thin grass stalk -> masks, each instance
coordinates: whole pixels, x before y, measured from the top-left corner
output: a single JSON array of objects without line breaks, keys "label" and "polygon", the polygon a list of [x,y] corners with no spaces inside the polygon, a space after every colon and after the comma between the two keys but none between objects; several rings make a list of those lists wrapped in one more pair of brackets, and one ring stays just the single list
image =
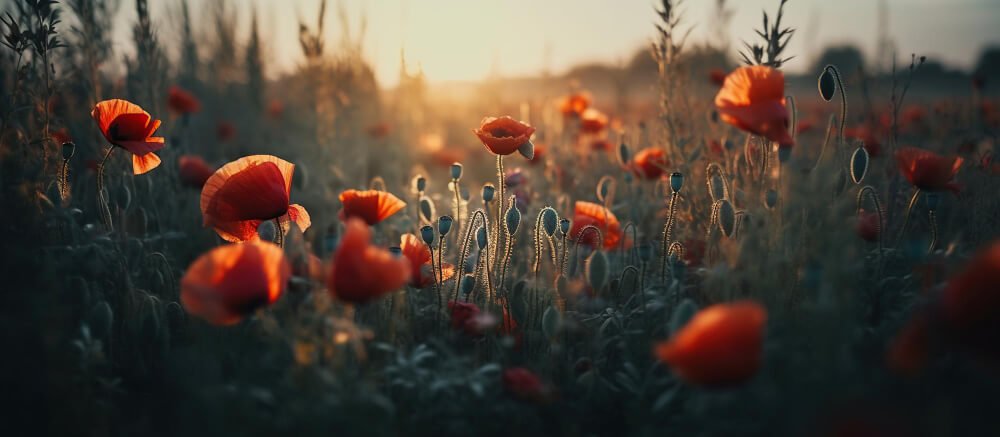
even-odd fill
[{"label": "thin grass stalk", "polygon": [[104,172],[107,162],[115,148],[113,145],[108,150],[98,166],[97,177],[98,209],[107,231],[113,231],[113,225],[110,211],[109,200],[106,195],[104,180]]},{"label": "thin grass stalk", "polygon": [[912,211],[921,192],[920,188],[915,188],[914,192],[910,200],[907,208],[904,214],[903,223],[900,229],[895,242],[894,247],[898,248],[901,243],[903,236],[908,225],[910,215]]}]

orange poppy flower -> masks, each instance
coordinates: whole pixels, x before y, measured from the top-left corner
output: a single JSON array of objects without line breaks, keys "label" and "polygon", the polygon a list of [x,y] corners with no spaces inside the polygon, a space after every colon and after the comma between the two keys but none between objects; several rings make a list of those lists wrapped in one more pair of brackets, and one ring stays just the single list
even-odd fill
[{"label": "orange poppy flower", "polygon": [[535,128],[525,123],[515,120],[507,115],[499,118],[493,117],[488,117],[483,119],[479,128],[472,130],[479,138],[484,145],[493,153],[497,155],[509,155],[518,150],[518,148],[528,142],[535,131]]},{"label": "orange poppy flower", "polygon": [[205,226],[212,226],[223,239],[234,242],[258,239],[257,229],[261,222],[277,219],[285,231],[293,220],[303,232],[311,225],[309,214],[302,206],[290,203],[290,191],[294,165],[272,155],[252,155],[230,162],[219,169],[206,181],[202,190],[200,204]]},{"label": "orange poppy flower", "polygon": [[963,163],[963,158],[955,156],[949,157],[944,157],[933,152],[913,147],[904,147],[896,151],[896,161],[904,177],[914,186],[922,190],[931,191],[940,191],[946,189],[957,193],[960,187],[952,181]]},{"label": "orange poppy flower", "polygon": [[667,341],[660,343],[655,350],[658,359],[668,364],[676,375],[689,383],[707,386],[724,386],[738,384],[750,379],[760,367],[763,341],[763,330],[767,317],[766,309],[756,302],[744,301],[725,304],[717,304],[700,311],[678,332]]},{"label": "orange poppy flower", "polygon": [[588,109],[591,103],[591,98],[588,92],[578,92],[566,96],[560,103],[560,111],[564,117],[580,117],[583,112]]},{"label": "orange poppy flower", "polygon": [[368,190],[362,191],[350,189],[341,193],[339,197],[343,207],[339,216],[343,220],[354,216],[361,219],[370,226],[381,222],[404,208],[407,204],[389,192],[374,190]]},{"label": "orange poppy flower", "polygon": [[995,340],[1000,337],[1000,319],[996,316],[1000,310],[1000,241],[996,241],[971,259],[964,270],[950,280],[942,298],[943,317],[948,326],[948,332],[959,343],[987,357],[995,359],[1000,358],[1000,347]]},{"label": "orange poppy flower", "polygon": [[784,90],[784,76],[780,71],[766,66],[745,66],[737,69],[727,76],[723,85],[715,99],[715,104],[723,121],[743,130],[783,144],[792,144],[793,141],[788,132],[789,118],[785,105]]},{"label": "orange poppy flower", "polygon": [[583,112],[580,117],[580,131],[586,133],[599,133],[607,128],[609,121],[607,115],[596,109],[592,108],[589,108]]},{"label": "orange poppy flower", "polygon": [[656,147],[649,147],[638,152],[633,159],[632,167],[632,171],[639,176],[650,180],[660,178],[665,172],[665,168],[670,164],[666,158],[663,149]]},{"label": "orange poppy flower", "polygon": [[202,188],[207,180],[212,176],[215,171],[214,167],[210,166],[204,159],[199,156],[193,155],[183,155],[178,159],[179,177],[184,185],[195,188]]},{"label": "orange poppy flower", "polygon": [[[435,274],[432,265],[431,254],[430,250],[422,240],[413,234],[405,234],[401,236],[401,243],[400,247],[403,255],[410,263],[410,285],[419,288],[423,288],[435,282]],[[443,269],[443,275],[445,281],[453,277],[455,273],[455,269],[453,265],[445,263]]]},{"label": "orange poppy flower", "polygon": [[151,137],[161,124],[160,120],[153,119],[150,114],[137,105],[127,101],[118,99],[99,101],[90,114],[97,124],[103,135],[112,145],[123,148],[132,154],[134,174],[143,174],[155,168],[160,164],[161,160],[154,152],[164,147],[164,139],[160,137]]},{"label": "orange poppy flower", "polygon": [[[619,221],[611,211],[600,205],[591,202],[577,201],[574,208],[574,216],[569,236],[575,241],[585,227],[592,225],[600,229],[603,234],[603,247],[610,250],[617,246],[621,237],[621,230]],[[598,245],[596,232],[588,231],[583,236],[580,243],[593,247]]]},{"label": "orange poppy flower", "polygon": [[202,255],[191,264],[182,278],[180,300],[187,312],[216,325],[232,325],[259,308],[273,304],[284,292],[291,274],[291,268],[281,248],[271,243],[258,241],[217,247]]},{"label": "orange poppy flower", "polygon": [[408,260],[397,256],[382,248],[371,245],[371,229],[359,218],[348,218],[342,239],[336,251],[327,278],[328,291],[339,300],[354,303],[364,303],[396,290],[405,285],[410,278],[410,264]]},{"label": "orange poppy flower", "polygon": [[178,86],[175,85],[170,87],[168,94],[168,108],[174,113],[180,115],[184,115],[200,111],[201,105],[199,100],[194,95]]}]

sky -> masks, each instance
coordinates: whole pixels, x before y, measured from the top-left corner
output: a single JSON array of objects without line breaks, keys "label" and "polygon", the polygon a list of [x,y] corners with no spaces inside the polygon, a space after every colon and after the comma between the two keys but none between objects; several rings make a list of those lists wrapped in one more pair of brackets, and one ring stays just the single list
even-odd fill
[{"label": "sky", "polygon": [[[367,31],[363,39],[364,55],[373,65],[380,83],[390,87],[398,81],[401,49],[410,67],[420,66],[430,82],[481,80],[495,73],[504,76],[534,75],[546,70],[558,73],[582,62],[616,62],[628,59],[638,47],[647,46],[654,34],[654,0],[329,0],[325,34],[329,47],[335,46],[342,32],[336,16],[338,2],[344,5],[356,36],[362,16],[367,17]],[[914,51],[958,68],[971,68],[983,46],[1000,44],[1000,0],[886,0],[889,33],[902,60]],[[797,29],[786,52],[797,57],[784,67],[791,72],[803,72],[822,46],[850,43],[861,48],[870,59],[876,52],[879,21],[877,0],[790,0],[786,6],[785,23]],[[314,27],[320,0],[229,0],[240,7],[240,36],[244,39],[252,5],[258,8],[273,75],[293,68],[303,59],[298,43],[298,17]],[[779,0],[728,0],[733,13],[727,32],[733,47],[738,49],[741,41],[755,38],[753,30],[761,25],[761,12],[766,9],[772,17]],[[690,42],[701,43],[719,34],[713,18],[716,0],[683,0],[681,29],[691,29]],[[131,49],[130,27],[135,18],[134,0],[122,0],[116,27],[116,49],[127,54]],[[164,40],[177,39],[176,25],[166,20],[181,0],[151,0],[153,17]],[[208,19],[207,7],[216,0],[190,0],[197,19]],[[211,26],[195,26],[208,32]]]}]

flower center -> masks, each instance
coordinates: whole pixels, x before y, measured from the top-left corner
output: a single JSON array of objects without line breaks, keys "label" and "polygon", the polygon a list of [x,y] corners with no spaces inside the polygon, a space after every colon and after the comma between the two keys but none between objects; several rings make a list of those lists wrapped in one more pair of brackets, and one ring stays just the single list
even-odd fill
[{"label": "flower center", "polygon": [[515,135],[510,131],[504,128],[497,128],[490,130],[490,134],[494,137],[500,138],[503,137],[514,137]]}]

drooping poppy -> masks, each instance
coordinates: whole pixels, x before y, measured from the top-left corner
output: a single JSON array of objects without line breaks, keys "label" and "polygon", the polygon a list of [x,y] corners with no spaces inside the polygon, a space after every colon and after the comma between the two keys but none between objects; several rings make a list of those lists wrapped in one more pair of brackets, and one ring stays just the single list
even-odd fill
[{"label": "drooping poppy", "polygon": [[745,66],[737,69],[726,77],[725,82],[715,98],[715,104],[723,121],[743,130],[783,144],[792,144],[793,140],[788,133],[789,117],[785,104],[784,87],[784,75],[778,70],[765,66]]},{"label": "drooping poppy", "polygon": [[[608,209],[598,204],[582,201],[576,201],[574,208],[574,216],[570,232],[570,237],[575,240],[579,237],[584,228],[591,225],[599,229],[603,234],[603,247],[608,250],[614,249],[622,238],[620,224],[616,216]],[[580,240],[581,243],[592,247],[598,246],[598,234],[592,231],[587,231]]]},{"label": "drooping poppy", "polygon": [[601,132],[607,128],[609,121],[608,116],[596,109],[592,108],[589,108],[580,115],[580,132],[595,134]]},{"label": "drooping poppy", "polygon": [[564,97],[560,104],[560,111],[564,117],[571,118],[577,118],[581,116],[585,110],[589,108],[591,103],[591,98],[588,92],[577,92]]},{"label": "drooping poppy", "polygon": [[[402,254],[410,263],[410,285],[417,288],[423,288],[432,284],[436,281],[434,269],[432,265],[431,252],[425,243],[419,238],[412,234],[403,234],[401,237],[401,244],[400,246]],[[455,275],[455,269],[453,265],[445,263],[443,267],[443,280],[446,281]]]},{"label": "drooping poppy", "polygon": [[450,323],[452,328],[465,334],[474,337],[482,335],[484,333],[478,329],[476,318],[482,314],[478,306],[473,303],[468,302],[450,301],[448,307],[451,318]]},{"label": "drooping poppy", "polygon": [[754,376],[760,366],[763,342],[763,330],[767,317],[766,309],[756,302],[744,301],[710,306],[700,311],[679,331],[668,340],[657,345],[655,352],[659,360],[668,364],[678,377],[692,384],[707,386],[728,386],[742,383]]},{"label": "drooping poppy", "polygon": [[641,150],[634,156],[632,164],[632,172],[641,177],[650,180],[658,179],[664,174],[669,163],[662,148],[654,147],[650,147]]},{"label": "drooping poppy", "polygon": [[861,210],[859,212],[855,226],[855,230],[858,236],[864,240],[870,242],[877,242],[881,230],[880,217],[877,213]]},{"label": "drooping poppy", "polygon": [[328,270],[327,282],[328,292],[339,300],[352,303],[364,303],[378,298],[385,294],[403,287],[410,279],[410,262],[406,259],[393,254],[384,248],[371,245],[371,229],[360,219],[351,217],[347,219],[343,236]]},{"label": "drooping poppy", "polygon": [[1000,347],[996,340],[1000,335],[1000,317],[996,317],[1000,310],[1000,241],[996,241],[973,257],[962,271],[950,279],[942,297],[942,313],[947,326],[947,332],[954,342],[962,345],[986,358],[995,360],[1000,359]]},{"label": "drooping poppy", "polygon": [[191,93],[178,86],[174,85],[169,88],[168,93],[168,99],[167,103],[170,111],[178,115],[184,115],[199,112],[201,108],[200,101]]},{"label": "drooping poppy", "polygon": [[913,147],[903,147],[895,152],[897,163],[902,174],[913,186],[926,191],[934,191],[949,190],[958,193],[960,186],[952,181],[963,163],[963,158],[957,156],[945,157],[930,151]]},{"label": "drooping poppy", "polygon": [[368,190],[362,191],[350,189],[341,193],[339,198],[343,206],[340,215],[342,220],[353,217],[360,218],[370,226],[381,222],[404,208],[407,204],[389,192],[376,190]]},{"label": "drooping poppy", "polygon": [[305,208],[297,204],[290,204],[290,191],[294,165],[277,157],[269,155],[251,155],[226,164],[209,177],[202,189],[200,204],[204,225],[213,227],[223,239],[234,242],[258,239],[257,229],[262,222],[276,219],[286,232],[292,221],[304,232],[312,222]]},{"label": "drooping poppy", "polygon": [[207,180],[214,174],[215,168],[209,165],[204,159],[199,156],[193,155],[182,155],[178,160],[179,177],[182,183],[187,186],[194,188],[202,188]]},{"label": "drooping poppy", "polygon": [[502,117],[488,117],[483,119],[479,128],[472,130],[488,150],[497,155],[509,155],[517,151],[519,147],[528,142],[535,131],[535,128],[525,123],[515,120],[507,115]]},{"label": "drooping poppy", "polygon": [[291,274],[291,268],[281,248],[271,243],[258,241],[216,247],[198,258],[191,264],[182,278],[180,300],[187,312],[214,325],[233,325],[258,309],[274,303],[284,292]]},{"label": "drooping poppy", "polygon": [[164,138],[152,136],[161,124],[160,120],[153,119],[150,114],[137,105],[121,99],[99,101],[90,114],[97,124],[103,135],[112,145],[120,147],[132,154],[134,174],[143,174],[155,168],[160,164],[161,160],[154,152],[164,148]]},{"label": "drooping poppy", "polygon": [[502,374],[502,384],[506,391],[516,398],[525,401],[531,401],[536,402],[545,401],[549,396],[550,390],[535,373],[525,368],[519,367],[505,369]]}]

